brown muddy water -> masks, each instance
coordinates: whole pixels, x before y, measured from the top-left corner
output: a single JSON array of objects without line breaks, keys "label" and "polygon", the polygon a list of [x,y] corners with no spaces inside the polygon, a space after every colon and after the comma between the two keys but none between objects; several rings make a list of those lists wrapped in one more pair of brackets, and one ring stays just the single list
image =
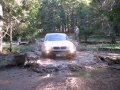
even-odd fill
[{"label": "brown muddy water", "polygon": [[97,70],[90,71],[88,70],[82,70],[78,72],[59,71],[58,72],[42,74],[31,71],[31,69],[27,69],[15,67],[13,68],[12,68],[0,70],[0,90],[120,90],[120,72],[119,70],[104,68],[105,69],[100,68]]},{"label": "brown muddy water", "polygon": [[103,62],[100,61],[100,62],[96,60],[93,54],[93,52],[79,52],[75,60],[61,60],[63,59],[58,60],[44,59],[42,58],[37,61],[38,64],[37,67],[31,68],[14,67],[10,68],[1,69],[0,72],[0,90],[120,90],[120,70],[109,68],[107,64]]}]

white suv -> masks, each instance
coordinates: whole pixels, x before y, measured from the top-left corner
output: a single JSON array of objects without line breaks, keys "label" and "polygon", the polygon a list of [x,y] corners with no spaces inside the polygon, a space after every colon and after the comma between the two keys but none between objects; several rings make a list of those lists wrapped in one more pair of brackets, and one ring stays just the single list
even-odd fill
[{"label": "white suv", "polygon": [[64,56],[68,58],[72,58],[76,56],[76,48],[74,44],[69,40],[68,36],[64,33],[49,33],[47,34],[46,34],[42,44],[41,47],[42,55],[45,57],[49,57],[60,56]]}]

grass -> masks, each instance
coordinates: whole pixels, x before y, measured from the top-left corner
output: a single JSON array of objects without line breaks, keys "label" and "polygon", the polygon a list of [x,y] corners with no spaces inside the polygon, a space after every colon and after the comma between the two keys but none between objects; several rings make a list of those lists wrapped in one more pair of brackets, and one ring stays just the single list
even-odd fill
[{"label": "grass", "polygon": [[19,45],[17,46],[13,46],[13,50],[11,51],[16,52],[22,52],[33,51],[34,47],[31,45]]},{"label": "grass", "polygon": [[[24,52],[22,53],[29,51],[33,51],[34,49],[34,45],[21,45],[13,44],[12,47],[12,51],[13,53],[18,52],[19,53]],[[8,44],[10,43],[6,43],[3,47],[3,51],[9,52],[10,45]]]},{"label": "grass", "polygon": [[103,48],[115,49],[120,49],[120,43],[112,45],[108,45],[105,47]]},{"label": "grass", "polygon": [[[112,49],[116,49],[120,50],[120,37],[116,37],[116,40],[117,44],[110,44],[111,42],[111,38],[110,37],[106,37],[102,36],[104,37],[89,37],[88,39],[88,43],[84,43],[84,38],[81,38],[81,46],[80,44],[81,48],[85,49],[83,48],[88,49],[94,49],[103,48]],[[83,42],[83,43],[82,44],[82,42]]]},{"label": "grass", "polygon": [[[87,40],[91,43],[83,43],[81,42],[80,44],[80,48],[84,50],[98,50],[100,48],[115,49],[116,49],[120,50],[120,38],[117,38],[117,44],[110,44],[105,42],[109,42],[110,40],[110,38],[99,37],[95,38],[97,37],[91,37]],[[40,44],[40,39],[42,38],[38,38],[37,40],[36,38],[36,43],[33,45],[18,45],[15,43],[13,43],[12,53],[13,52],[24,52],[33,51],[35,47],[35,44],[38,45]],[[3,45],[3,48],[4,50],[9,52],[9,43],[4,42],[6,43]],[[70,40],[74,42],[74,39],[72,38],[74,38],[71,34],[70,36]],[[83,42],[83,39],[82,40]]]},{"label": "grass", "polygon": [[97,43],[93,44],[95,43],[91,44],[85,43],[80,43],[80,49],[87,50],[92,50],[105,49],[118,50],[120,50],[120,43],[115,44],[101,43]]}]

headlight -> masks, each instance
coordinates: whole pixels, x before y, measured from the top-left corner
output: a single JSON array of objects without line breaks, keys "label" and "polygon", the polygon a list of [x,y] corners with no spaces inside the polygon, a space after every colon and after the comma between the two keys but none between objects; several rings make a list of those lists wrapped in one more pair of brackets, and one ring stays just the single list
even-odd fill
[{"label": "headlight", "polygon": [[50,46],[46,46],[43,48],[47,51],[51,50],[51,47]]},{"label": "headlight", "polygon": [[74,53],[76,51],[76,47],[74,45],[70,45],[69,48],[70,53]]},{"label": "headlight", "polygon": [[51,50],[51,47],[47,45],[43,46],[43,49],[46,54],[49,54]]}]

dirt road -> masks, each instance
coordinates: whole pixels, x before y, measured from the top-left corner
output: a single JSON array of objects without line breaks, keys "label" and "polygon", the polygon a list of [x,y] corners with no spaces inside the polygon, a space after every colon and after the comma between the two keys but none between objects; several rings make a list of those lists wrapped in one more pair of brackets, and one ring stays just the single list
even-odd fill
[{"label": "dirt road", "polygon": [[[101,62],[96,60],[93,54],[94,54],[94,52],[88,51],[77,52],[77,57],[73,60],[68,60],[58,59],[56,58],[55,60],[47,59],[40,58],[37,62],[39,64],[40,68],[38,68],[38,70],[40,69],[41,70],[41,66],[45,66],[44,70],[49,69],[47,70],[52,70],[48,68],[54,65],[53,69],[59,66],[60,69],[56,71],[43,73],[43,72],[39,71],[41,72],[35,73],[37,72],[32,71],[32,69],[16,67],[11,68],[3,69],[0,70],[0,90],[119,90],[120,86],[120,71],[118,70],[113,69],[109,69],[105,63]],[[82,68],[76,71],[71,69],[70,65],[76,65],[81,67]],[[77,68],[78,67],[74,68],[77,69]]]}]

